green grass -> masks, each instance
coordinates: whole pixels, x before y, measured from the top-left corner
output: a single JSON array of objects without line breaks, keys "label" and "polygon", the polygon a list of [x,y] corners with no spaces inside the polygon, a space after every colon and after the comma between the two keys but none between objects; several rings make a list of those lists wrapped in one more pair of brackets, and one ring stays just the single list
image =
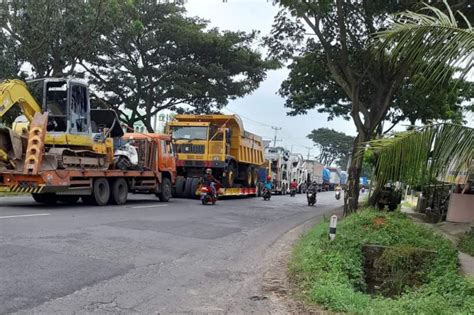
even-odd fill
[{"label": "green grass", "polygon": [[[328,221],[323,222],[317,225],[304,236],[295,247],[289,266],[290,277],[296,286],[297,295],[308,303],[319,304],[332,311],[362,314],[468,314],[474,310],[474,283],[458,274],[457,252],[450,242],[428,229],[413,223],[403,214],[398,212],[392,213],[380,212],[372,209],[359,212],[344,219],[338,224],[336,241],[332,242],[328,241]],[[426,273],[426,282],[417,289],[408,289],[397,298],[376,297],[363,293],[366,286],[363,273],[361,245],[369,243],[390,246],[411,246],[437,251],[436,257]],[[375,217],[383,217],[386,224],[378,225],[373,223]]]},{"label": "green grass", "polygon": [[461,239],[458,245],[459,250],[470,255],[474,257],[474,228],[471,228],[470,231],[465,234]]}]

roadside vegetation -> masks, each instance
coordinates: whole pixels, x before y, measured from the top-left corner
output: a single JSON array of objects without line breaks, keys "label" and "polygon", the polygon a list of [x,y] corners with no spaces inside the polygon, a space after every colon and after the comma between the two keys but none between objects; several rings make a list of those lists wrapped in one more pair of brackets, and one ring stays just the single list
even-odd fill
[{"label": "roadside vegetation", "polygon": [[474,229],[472,228],[471,227],[470,231],[465,234],[461,239],[458,245],[459,250],[474,257]]},{"label": "roadside vegetation", "polygon": [[[332,242],[328,240],[328,221],[318,224],[301,239],[295,248],[289,267],[290,276],[295,286],[295,294],[309,304],[318,304],[332,311],[362,314],[425,314],[432,313],[437,314],[470,313],[474,308],[474,282],[459,275],[457,261],[457,251],[450,242],[426,228],[413,223],[401,212],[387,213],[368,208],[347,217],[338,224],[336,240]],[[364,271],[364,258],[362,247],[365,243],[392,247],[388,255],[382,255],[380,261],[389,275],[383,285],[392,286],[397,294],[389,296],[380,294],[369,294]],[[422,264],[412,259],[412,250],[429,252],[432,256]]]}]

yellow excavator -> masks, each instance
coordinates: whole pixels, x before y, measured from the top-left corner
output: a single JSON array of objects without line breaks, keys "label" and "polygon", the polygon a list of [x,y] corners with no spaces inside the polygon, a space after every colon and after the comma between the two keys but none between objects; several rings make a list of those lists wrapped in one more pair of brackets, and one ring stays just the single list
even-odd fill
[{"label": "yellow excavator", "polygon": [[[47,78],[26,82],[19,80],[8,80],[0,83],[0,120],[14,106],[19,106],[28,123],[14,123],[14,129],[6,127],[0,127],[0,169],[27,169],[27,164],[29,160],[41,165],[41,169],[88,168],[107,169],[113,158],[113,137],[120,137],[123,133],[115,112],[108,110],[91,110],[88,87],[83,80],[71,78]],[[36,160],[41,156],[41,164]]]}]

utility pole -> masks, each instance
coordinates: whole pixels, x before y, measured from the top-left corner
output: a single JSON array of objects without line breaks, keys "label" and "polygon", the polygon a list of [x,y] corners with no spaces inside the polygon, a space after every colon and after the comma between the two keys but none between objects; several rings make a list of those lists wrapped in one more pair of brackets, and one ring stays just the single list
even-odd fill
[{"label": "utility pole", "polygon": [[282,129],[281,127],[271,126],[272,129],[275,130],[274,141],[274,147],[276,147],[276,143],[277,141],[281,141],[282,140],[277,140],[277,132]]},{"label": "utility pole", "polygon": [[310,152],[311,154],[312,147],[304,146],[303,147],[308,150],[307,159],[308,160],[310,160]]}]

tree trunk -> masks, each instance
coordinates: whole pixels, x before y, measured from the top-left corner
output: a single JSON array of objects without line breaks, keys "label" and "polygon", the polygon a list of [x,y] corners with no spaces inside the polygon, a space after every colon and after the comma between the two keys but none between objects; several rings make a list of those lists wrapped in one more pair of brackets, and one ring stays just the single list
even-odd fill
[{"label": "tree trunk", "polygon": [[359,132],[357,136],[354,141],[353,149],[352,154],[351,164],[348,170],[348,176],[347,189],[344,195],[344,215],[356,212],[358,207],[359,190],[359,185],[361,170],[362,172],[363,155],[361,151],[363,144],[366,140],[366,136],[365,136]]},{"label": "tree trunk", "polygon": [[154,133],[154,129],[151,123],[151,119],[150,115],[147,115],[143,120],[144,124],[146,128],[149,133]]}]

